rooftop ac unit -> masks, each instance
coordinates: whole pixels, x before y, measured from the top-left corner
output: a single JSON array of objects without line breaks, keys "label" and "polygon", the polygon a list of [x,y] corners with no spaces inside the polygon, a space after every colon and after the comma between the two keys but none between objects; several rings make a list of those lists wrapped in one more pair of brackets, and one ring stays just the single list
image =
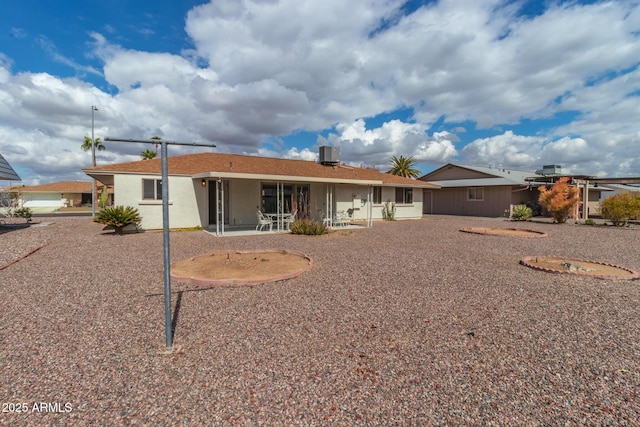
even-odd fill
[{"label": "rooftop ac unit", "polygon": [[320,164],[325,165],[334,165],[339,164],[339,147],[325,146],[319,146],[319,160]]},{"label": "rooftop ac unit", "polygon": [[543,175],[558,175],[562,173],[562,166],[560,165],[543,165],[543,167],[542,171]]}]

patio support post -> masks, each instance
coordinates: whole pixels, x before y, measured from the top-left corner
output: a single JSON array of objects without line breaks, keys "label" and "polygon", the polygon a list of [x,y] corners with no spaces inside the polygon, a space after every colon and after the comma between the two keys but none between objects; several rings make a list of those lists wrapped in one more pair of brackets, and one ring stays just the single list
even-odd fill
[{"label": "patio support post", "polygon": [[588,187],[589,181],[585,179],[583,189],[583,207],[582,205],[583,211],[583,220],[587,220],[588,218],[588,209],[589,191]]},{"label": "patio support post", "polygon": [[218,205],[218,209],[219,213],[218,212],[220,226],[221,228],[222,235],[224,235],[224,223],[225,219],[224,212],[225,207],[224,204],[225,197],[224,196],[224,180],[220,179],[219,178],[220,186],[220,195],[216,197],[218,197],[220,201]]},{"label": "patio support post", "polygon": [[368,190],[367,201],[368,205],[367,210],[367,227],[371,227],[372,225],[372,217],[373,209],[372,205],[373,195],[373,186],[369,185]]},{"label": "patio support post", "polygon": [[276,227],[277,231],[280,231],[280,220],[279,220],[281,213],[282,202],[281,197],[281,192],[280,183],[278,180],[276,183]]},{"label": "patio support post", "polygon": [[326,197],[326,218],[328,218],[330,227],[334,227],[333,220],[334,220],[333,215],[333,198],[334,184],[327,184]]},{"label": "patio support post", "polygon": [[216,217],[216,236],[222,235],[220,233],[219,208],[219,193],[220,179],[215,180],[215,195]]}]

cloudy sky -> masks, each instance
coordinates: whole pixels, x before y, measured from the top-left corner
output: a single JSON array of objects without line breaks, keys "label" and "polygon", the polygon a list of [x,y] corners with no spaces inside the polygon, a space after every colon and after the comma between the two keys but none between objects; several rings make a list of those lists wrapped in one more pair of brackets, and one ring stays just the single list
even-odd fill
[{"label": "cloudy sky", "polygon": [[[0,151],[28,184],[87,178],[80,169],[91,165],[91,155],[79,149],[84,136],[91,136],[91,106],[95,104],[95,137],[146,139],[155,136],[177,141],[214,142],[218,148],[169,147],[170,156],[199,150],[315,160],[320,145],[340,146],[342,162],[387,169],[392,155],[414,156],[425,173],[447,162],[528,170],[540,169],[543,164],[561,164],[565,172],[603,176],[640,176],[640,5],[638,1],[428,0],[221,0],[87,1],[43,2],[39,0],[20,0],[0,13]],[[98,164],[137,160],[144,145],[112,142],[98,156]]]}]

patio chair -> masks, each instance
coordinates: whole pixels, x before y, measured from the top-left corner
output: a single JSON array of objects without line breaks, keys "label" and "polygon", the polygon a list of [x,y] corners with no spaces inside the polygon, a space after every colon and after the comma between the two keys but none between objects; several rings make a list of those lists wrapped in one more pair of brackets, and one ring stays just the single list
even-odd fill
[{"label": "patio chair", "polygon": [[295,221],[297,213],[297,209],[290,214],[285,216],[284,216],[283,220],[286,227],[286,229],[290,229],[290,227],[291,223]]},{"label": "patio chair", "polygon": [[345,226],[350,224],[350,216],[344,211],[337,211],[335,215],[334,224],[341,226]]},{"label": "patio chair", "polygon": [[264,215],[260,210],[257,211],[258,223],[256,227],[256,231],[262,231],[266,225],[269,227],[269,231],[272,231],[273,225],[273,224],[272,220],[264,216]]}]

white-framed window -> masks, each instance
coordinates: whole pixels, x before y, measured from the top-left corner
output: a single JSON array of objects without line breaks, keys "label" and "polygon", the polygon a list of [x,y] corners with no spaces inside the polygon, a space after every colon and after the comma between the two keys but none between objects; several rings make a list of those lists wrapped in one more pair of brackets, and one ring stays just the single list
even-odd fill
[{"label": "white-framed window", "polygon": [[400,187],[396,188],[396,195],[395,200],[396,204],[412,204],[413,202],[413,193],[412,188],[405,188]]},{"label": "white-framed window", "polygon": [[382,204],[382,187],[378,186],[374,186],[373,189],[373,204]]},{"label": "white-framed window", "polygon": [[467,200],[470,201],[483,201],[484,199],[484,188],[480,187],[472,187],[467,189]]},{"label": "white-framed window", "polygon": [[143,200],[162,200],[162,179],[142,179]]}]

